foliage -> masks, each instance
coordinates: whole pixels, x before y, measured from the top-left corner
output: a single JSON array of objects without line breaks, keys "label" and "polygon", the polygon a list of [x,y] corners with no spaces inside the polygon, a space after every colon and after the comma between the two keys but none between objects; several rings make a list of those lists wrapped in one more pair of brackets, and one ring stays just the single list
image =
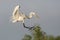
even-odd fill
[{"label": "foliage", "polygon": [[40,40],[42,36],[42,32],[40,30],[42,29],[38,26],[34,27],[35,28],[31,31],[33,31],[32,35],[33,33],[33,40]]},{"label": "foliage", "polygon": [[40,26],[34,26],[33,30],[32,28],[31,31],[32,33],[31,34],[32,36],[26,34],[22,40],[60,40],[60,36],[57,36],[56,38],[52,35],[46,35],[46,32],[42,31]]},{"label": "foliage", "polygon": [[56,40],[60,40],[60,36],[58,36],[54,39]]},{"label": "foliage", "polygon": [[48,38],[50,40],[55,40],[55,37],[53,35],[49,35]]},{"label": "foliage", "polygon": [[33,38],[29,35],[25,34],[24,38],[21,40],[31,40]]}]

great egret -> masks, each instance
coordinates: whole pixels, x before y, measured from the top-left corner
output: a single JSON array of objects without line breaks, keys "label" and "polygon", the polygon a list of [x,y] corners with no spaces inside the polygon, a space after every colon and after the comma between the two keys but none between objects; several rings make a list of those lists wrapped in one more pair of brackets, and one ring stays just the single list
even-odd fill
[{"label": "great egret", "polygon": [[29,16],[27,16],[21,12],[19,12],[19,10],[20,6],[18,4],[14,9],[12,16],[12,21],[13,23],[18,22],[22,22],[23,24],[25,19],[29,19],[33,17],[31,16],[35,16],[37,17],[39,16],[34,13],[36,12],[30,12]]}]

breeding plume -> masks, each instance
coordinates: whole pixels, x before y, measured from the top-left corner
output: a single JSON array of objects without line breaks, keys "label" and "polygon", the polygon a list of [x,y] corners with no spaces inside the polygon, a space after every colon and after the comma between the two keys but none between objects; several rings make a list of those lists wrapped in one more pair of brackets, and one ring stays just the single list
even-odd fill
[{"label": "breeding plume", "polygon": [[27,16],[21,12],[20,12],[19,8],[20,10],[20,6],[18,4],[14,9],[12,16],[12,21],[13,23],[18,22],[22,22],[23,24],[25,19],[29,19],[33,17],[31,16],[35,16],[37,17],[39,16],[34,13],[36,12],[30,12],[29,16]]}]

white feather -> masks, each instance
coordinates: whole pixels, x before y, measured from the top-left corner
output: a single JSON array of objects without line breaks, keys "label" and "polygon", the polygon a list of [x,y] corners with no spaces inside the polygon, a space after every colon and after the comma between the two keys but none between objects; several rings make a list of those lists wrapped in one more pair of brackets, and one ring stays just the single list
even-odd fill
[{"label": "white feather", "polygon": [[19,21],[23,23],[24,23],[25,18],[26,19],[29,19],[33,17],[31,16],[38,16],[34,13],[36,12],[30,12],[29,16],[27,16],[24,14],[20,12],[19,11],[20,6],[18,4],[14,9],[12,16],[12,22],[14,23]]}]

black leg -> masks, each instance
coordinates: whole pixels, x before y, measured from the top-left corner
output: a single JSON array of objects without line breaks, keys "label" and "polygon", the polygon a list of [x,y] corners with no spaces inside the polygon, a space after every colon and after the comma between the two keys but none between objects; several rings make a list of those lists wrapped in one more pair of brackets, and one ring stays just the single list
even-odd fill
[{"label": "black leg", "polygon": [[24,28],[26,28],[30,30],[34,27],[29,27],[25,26],[24,22],[23,24]]}]

